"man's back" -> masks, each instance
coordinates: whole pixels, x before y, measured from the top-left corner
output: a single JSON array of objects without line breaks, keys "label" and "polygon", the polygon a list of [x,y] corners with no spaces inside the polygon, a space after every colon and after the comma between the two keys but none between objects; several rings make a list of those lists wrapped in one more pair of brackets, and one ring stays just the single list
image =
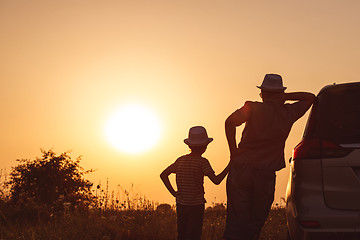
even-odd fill
[{"label": "man's back", "polygon": [[277,102],[253,102],[247,101],[240,111],[248,111],[249,116],[242,134],[242,137],[238,147],[241,153],[240,159],[237,164],[250,166],[255,168],[275,171],[285,167],[284,158],[284,150],[285,142],[288,136],[294,122],[303,115],[308,108],[306,104],[298,102],[291,104],[285,104]]}]

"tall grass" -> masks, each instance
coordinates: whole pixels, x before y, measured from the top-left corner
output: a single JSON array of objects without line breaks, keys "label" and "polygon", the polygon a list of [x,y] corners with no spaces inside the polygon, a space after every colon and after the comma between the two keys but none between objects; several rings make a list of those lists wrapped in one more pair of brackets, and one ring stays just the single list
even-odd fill
[{"label": "tall grass", "polygon": [[[0,200],[0,239],[13,240],[11,239],[38,240],[119,240],[176,240],[176,214],[174,206],[162,205],[149,200],[134,191],[133,186],[126,190],[120,187],[110,192],[107,181],[105,186],[97,185],[93,192],[96,197],[96,202],[89,208],[84,209],[67,207],[61,214],[57,213],[52,213],[50,209],[32,202],[22,206],[12,205],[8,201],[6,194],[2,194]],[[222,239],[225,223],[226,208],[224,204],[214,203],[213,206],[207,208],[205,211],[202,240],[213,240]],[[280,206],[275,206],[270,213],[269,217],[263,229],[260,239],[274,239],[279,240],[286,239],[285,209]]]},{"label": "tall grass", "polygon": [[[16,221],[12,220],[1,225],[0,230],[0,239],[36,239],[40,240],[61,239],[79,239],[101,239],[106,240],[129,239],[162,239],[167,240],[176,239],[176,215],[174,210],[166,213],[154,210],[121,210],[119,211],[106,211],[101,215],[91,211],[84,213],[75,212],[65,215],[58,215],[46,220],[27,222]],[[206,209],[205,214],[202,240],[222,239],[225,224],[225,210],[221,209],[214,210]],[[284,217],[284,209],[278,208],[271,211],[269,218],[263,229],[260,239],[272,239],[277,240],[286,239],[286,227]]]}]

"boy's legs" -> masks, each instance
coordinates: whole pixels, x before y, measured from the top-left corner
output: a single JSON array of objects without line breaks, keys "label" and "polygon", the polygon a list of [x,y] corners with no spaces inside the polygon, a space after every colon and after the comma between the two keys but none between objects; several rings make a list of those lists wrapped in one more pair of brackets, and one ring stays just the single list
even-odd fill
[{"label": "boy's legs", "polygon": [[201,238],[203,222],[204,214],[204,204],[199,205],[189,206],[188,225],[187,239],[192,240],[200,240]]},{"label": "boy's legs", "polygon": [[198,205],[187,205],[177,204],[177,214],[178,220],[177,218],[178,228],[178,240],[184,240],[182,239],[191,240],[200,240],[202,232],[203,219],[204,215],[204,204]]},{"label": "boy's legs", "polygon": [[177,239],[180,240],[185,240],[186,238],[187,224],[188,226],[187,219],[187,211],[186,206],[181,204],[177,203],[176,207],[177,209],[177,232],[178,234]]}]

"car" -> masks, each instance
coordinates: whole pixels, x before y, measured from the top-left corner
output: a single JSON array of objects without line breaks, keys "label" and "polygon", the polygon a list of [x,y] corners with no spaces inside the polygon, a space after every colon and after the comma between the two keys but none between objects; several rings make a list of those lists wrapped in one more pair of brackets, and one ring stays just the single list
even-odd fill
[{"label": "car", "polygon": [[293,240],[326,239],[334,239],[338,240],[345,239],[360,239],[360,82],[326,85],[319,92],[310,112],[301,142],[294,148],[290,163],[290,172],[286,192],[286,213],[288,233],[288,238]]}]

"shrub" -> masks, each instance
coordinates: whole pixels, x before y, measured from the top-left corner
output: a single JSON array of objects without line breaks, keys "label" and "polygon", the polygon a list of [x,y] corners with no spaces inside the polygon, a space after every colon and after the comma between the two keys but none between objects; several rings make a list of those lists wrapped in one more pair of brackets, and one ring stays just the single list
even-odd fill
[{"label": "shrub", "polygon": [[42,157],[34,160],[25,159],[17,160],[19,164],[13,168],[10,174],[10,179],[8,183],[10,186],[10,199],[14,204],[27,206],[35,202],[38,206],[45,206],[53,211],[60,211],[70,207],[82,207],[90,204],[94,199],[90,190],[92,183],[84,178],[83,175],[93,170],[85,171],[79,165],[81,158],[80,156],[75,160],[71,159],[68,151],[57,156],[52,150],[46,151],[41,149]]}]

